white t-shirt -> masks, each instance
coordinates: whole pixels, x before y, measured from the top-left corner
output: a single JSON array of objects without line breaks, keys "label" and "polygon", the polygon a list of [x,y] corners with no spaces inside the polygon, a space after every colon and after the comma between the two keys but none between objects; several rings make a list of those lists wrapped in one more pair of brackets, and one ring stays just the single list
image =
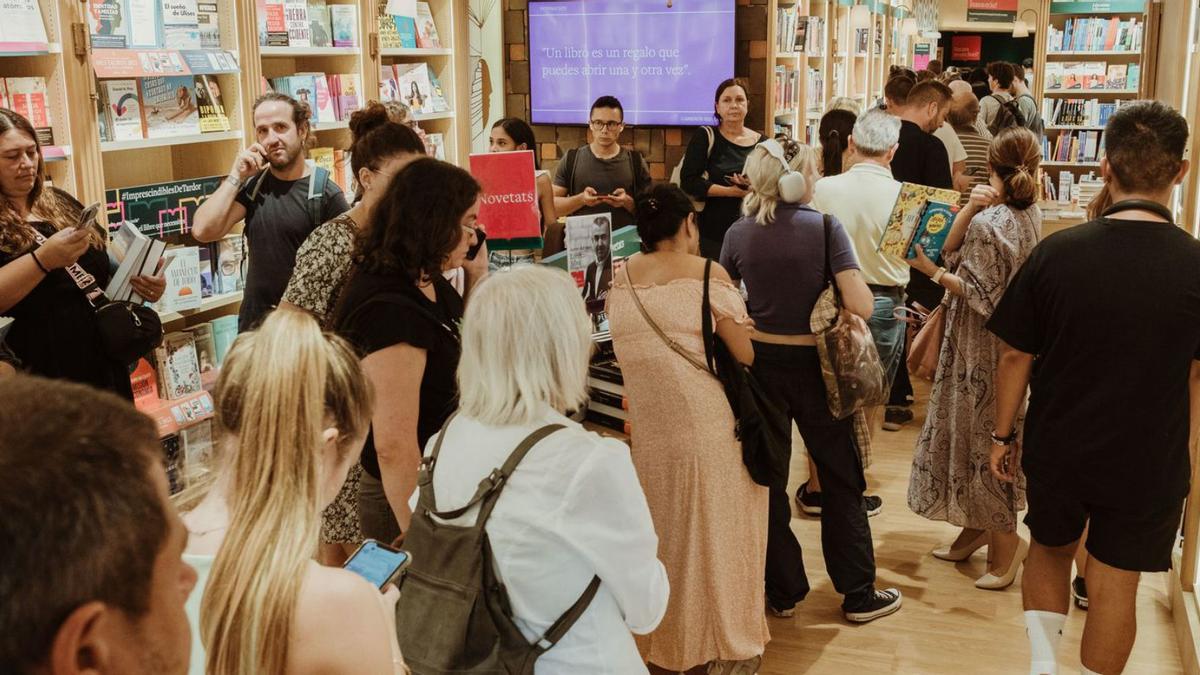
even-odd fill
[{"label": "white t-shirt", "polygon": [[951,172],[953,175],[953,165],[957,162],[965,162],[968,156],[968,153],[951,126],[947,123],[944,123],[932,134],[941,141],[946,148],[950,164]]},{"label": "white t-shirt", "polygon": [[[486,526],[499,576],[506,586],[516,624],[531,642],[541,637],[579,597],[595,575],[603,580],[592,602],[560,642],[536,660],[536,675],[624,675],[648,673],[631,635],[652,632],[666,612],[669,589],[665,568],[657,558],[658,538],[626,444],[590,432],[547,406],[537,422],[525,427],[493,427],[459,414],[450,424],[433,473],[437,510],[456,509],[470,500],[483,477],[502,464],[524,438],[547,423],[565,426],[532,448],[506,483]],[[478,513],[478,506],[452,523],[471,525]],[[439,437],[432,437],[425,452],[427,456]],[[420,492],[409,501],[415,512]]]}]

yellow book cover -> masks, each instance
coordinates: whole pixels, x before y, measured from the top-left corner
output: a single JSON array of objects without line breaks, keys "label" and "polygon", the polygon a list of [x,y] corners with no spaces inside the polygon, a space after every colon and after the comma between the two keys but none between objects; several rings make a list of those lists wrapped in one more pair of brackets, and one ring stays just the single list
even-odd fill
[{"label": "yellow book cover", "polygon": [[957,204],[960,198],[960,193],[954,190],[936,188],[905,182],[902,186],[877,250],[903,261],[911,243],[915,231],[929,202],[936,202],[944,204]]}]

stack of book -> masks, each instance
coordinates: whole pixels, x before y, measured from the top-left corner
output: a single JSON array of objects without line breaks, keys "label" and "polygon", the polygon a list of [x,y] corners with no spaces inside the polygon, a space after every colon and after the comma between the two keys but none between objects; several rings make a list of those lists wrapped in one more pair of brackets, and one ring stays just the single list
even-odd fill
[{"label": "stack of book", "polygon": [[268,82],[264,79],[264,93],[271,91],[286,94],[308,105],[311,111],[310,122],[314,124],[325,124],[348,120],[353,113],[361,108],[363,104],[361,76],[357,73],[335,74],[327,75],[321,72],[307,72],[289,76],[273,78]]},{"label": "stack of book", "polygon": [[1144,25],[1135,18],[1124,20],[1114,16],[1109,18],[1089,17],[1067,19],[1062,30],[1052,25],[1048,27],[1047,40],[1047,49],[1049,53],[1065,52],[1137,52],[1141,50],[1143,38]]},{"label": "stack of book", "polygon": [[160,138],[229,131],[231,123],[225,107],[217,77],[212,75],[183,75],[175,76],[101,80],[99,88],[100,98],[102,141],[125,141]]},{"label": "stack of book", "polygon": [[217,2],[200,0],[86,0],[92,47],[97,48],[169,49],[188,50],[221,48],[221,36]]}]

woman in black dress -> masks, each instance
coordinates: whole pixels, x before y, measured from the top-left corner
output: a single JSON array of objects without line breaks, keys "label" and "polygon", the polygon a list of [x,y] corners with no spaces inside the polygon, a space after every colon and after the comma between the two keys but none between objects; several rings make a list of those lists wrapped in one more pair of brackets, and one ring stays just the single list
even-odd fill
[{"label": "woman in black dress", "polygon": [[[75,264],[93,278],[101,289],[107,285],[111,273],[105,234],[94,222],[81,229],[74,229],[83,206],[66,192],[44,185],[44,161],[32,126],[23,116],[6,109],[0,109],[0,314],[15,319],[5,341],[25,369],[35,374],[79,382],[132,398],[128,364],[115,361],[102,351],[94,309],[67,270]],[[138,294],[152,302],[160,298],[166,286],[162,276],[134,278],[131,283]]]},{"label": "woman in black dress", "polygon": [[749,184],[742,171],[750,151],[762,140],[762,135],[744,125],[748,111],[747,84],[743,79],[733,78],[724,81],[718,86],[714,99],[714,115],[719,123],[716,127],[703,127],[695,132],[686,150],[680,170],[681,187],[695,199],[705,203],[697,218],[701,239],[701,255],[718,260],[726,231],[741,215],[742,200],[748,192]]}]

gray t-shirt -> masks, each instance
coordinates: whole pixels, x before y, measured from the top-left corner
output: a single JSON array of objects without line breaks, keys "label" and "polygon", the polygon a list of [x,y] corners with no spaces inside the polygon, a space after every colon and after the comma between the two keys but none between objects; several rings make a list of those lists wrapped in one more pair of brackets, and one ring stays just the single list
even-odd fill
[{"label": "gray t-shirt", "polygon": [[315,222],[309,212],[308,195],[310,177],[306,176],[296,181],[280,181],[267,171],[256,199],[250,200],[251,185],[239,193],[235,200],[246,208],[244,232],[252,261],[248,266],[244,295],[239,314],[239,331],[253,329],[266,313],[278,304],[293,273],[297,251],[316,227],[347,211],[349,207],[341,190],[331,178],[326,180],[319,219]]},{"label": "gray t-shirt", "polygon": [[[589,145],[584,145],[574,153],[570,153],[558,164],[553,181],[554,186],[566,188],[568,195],[575,195],[590,186],[603,196],[621,188],[634,197],[649,186],[649,169],[640,154],[633,154],[623,147],[615,157],[606,159],[596,158]],[[633,215],[625,209],[602,203],[591,207],[583,207],[571,215],[586,215],[611,212],[613,216],[612,230],[616,230],[634,223]],[[634,172],[634,161],[641,163],[638,172]],[[570,176],[571,163],[574,167],[573,176]]]},{"label": "gray t-shirt", "polygon": [[[744,217],[733,224],[726,234],[719,262],[734,279],[743,279],[748,293],[748,312],[759,330],[779,335],[811,335],[810,318],[814,306],[825,285],[824,215],[808,206],[782,203],[777,205],[774,222],[763,226],[750,217]],[[833,275],[851,269],[860,269],[852,244],[842,224],[831,216],[829,256]]]}]

